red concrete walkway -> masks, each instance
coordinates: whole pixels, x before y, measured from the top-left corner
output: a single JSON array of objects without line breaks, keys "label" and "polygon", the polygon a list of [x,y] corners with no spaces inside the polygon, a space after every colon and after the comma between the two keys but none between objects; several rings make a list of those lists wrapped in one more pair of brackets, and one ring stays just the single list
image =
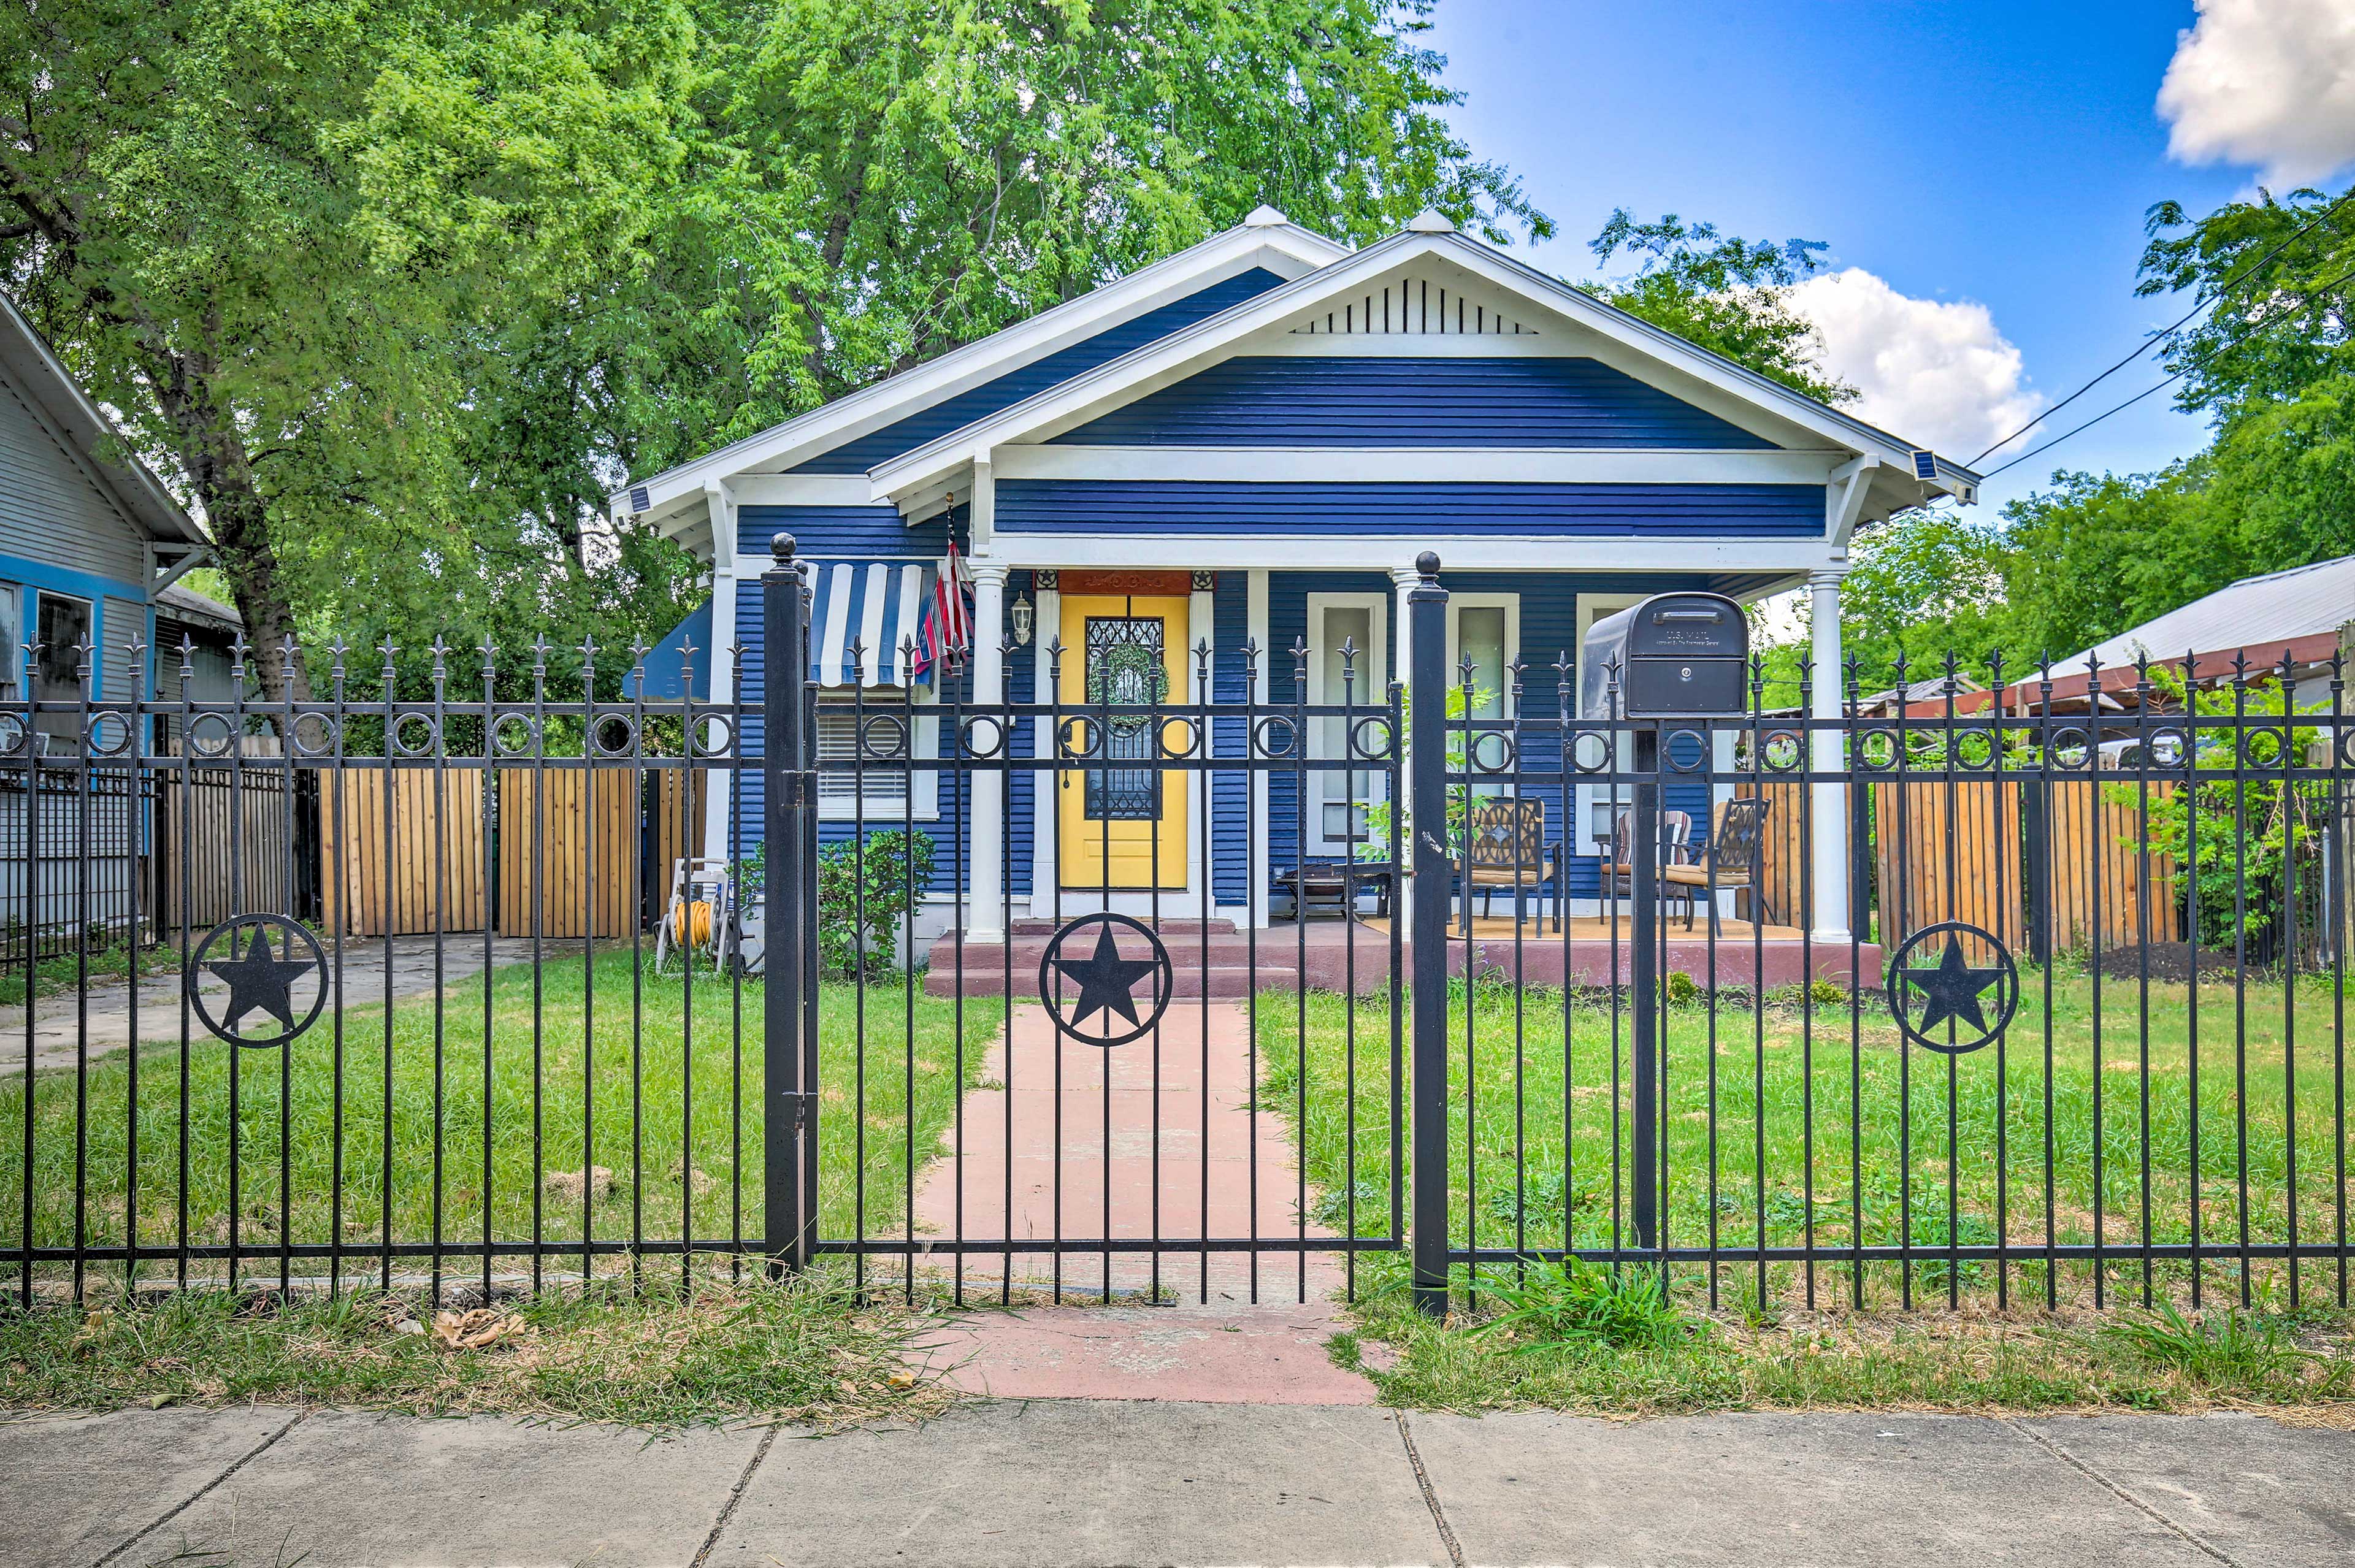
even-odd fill
[{"label": "red concrete walkway", "polygon": [[[1064,1302],[1114,1299],[1118,1307],[1039,1307],[1013,1312],[983,1311],[952,1320],[934,1335],[933,1360],[962,1386],[1000,1397],[1071,1397],[1364,1403],[1373,1396],[1368,1382],[1332,1365],[1322,1344],[1340,1326],[1333,1302],[1345,1278],[1338,1253],[1219,1250],[1152,1253],[1090,1251],[1025,1249],[1022,1243],[1224,1239],[1299,1239],[1299,1183],[1285,1122],[1250,1107],[1251,1043],[1242,1004],[1177,1004],[1154,1035],[1109,1051],[1059,1039],[1042,1008],[1020,1002],[984,1067],[984,1086],[967,1093],[963,1119],[921,1181],[914,1211],[920,1233],[1012,1241],[1010,1287],[1031,1298],[1060,1289]],[[1009,1280],[1006,1250],[963,1254],[965,1293],[986,1303]],[[923,1266],[936,1279],[954,1273],[954,1253],[934,1253]],[[1332,1234],[1310,1222],[1306,1237]]]}]

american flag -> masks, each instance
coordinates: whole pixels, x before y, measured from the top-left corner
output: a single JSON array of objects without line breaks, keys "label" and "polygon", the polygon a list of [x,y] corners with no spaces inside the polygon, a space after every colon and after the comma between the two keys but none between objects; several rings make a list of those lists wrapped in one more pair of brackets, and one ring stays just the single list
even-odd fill
[{"label": "american flag", "polygon": [[913,674],[918,680],[929,679],[935,665],[948,661],[953,652],[968,649],[974,630],[967,595],[967,583],[962,560],[953,538],[933,593],[925,605],[918,635]]}]

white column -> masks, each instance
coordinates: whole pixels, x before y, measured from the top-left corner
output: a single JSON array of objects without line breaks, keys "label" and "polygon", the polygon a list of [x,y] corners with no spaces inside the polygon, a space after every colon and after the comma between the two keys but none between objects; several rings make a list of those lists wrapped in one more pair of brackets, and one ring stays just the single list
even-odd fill
[{"label": "white column", "polygon": [[[975,769],[968,774],[969,799],[967,903],[963,919],[968,942],[999,942],[1005,940],[1003,858],[1006,840],[1005,773],[992,769]],[[974,560],[967,564],[975,586],[973,660],[973,700],[977,707],[1002,703],[1006,699],[1003,596],[1009,570],[1002,561]],[[985,744],[991,726],[982,725],[981,737]]]},{"label": "white column", "polygon": [[[1420,571],[1412,564],[1389,569],[1394,586],[1392,651],[1391,667],[1402,682],[1411,667],[1411,592],[1421,581]],[[1412,844],[1402,837],[1400,850],[1404,862],[1393,869],[1391,914],[1403,936],[1412,937],[1412,903],[1404,870],[1412,861]],[[1399,758],[1393,786],[1393,812],[1404,812],[1408,795],[1407,735],[1397,737]]]},{"label": "white column", "polygon": [[[713,549],[710,648],[697,653],[697,667],[706,674],[705,690],[714,704],[731,704],[735,696],[733,655],[738,589],[736,574],[737,516],[733,498],[722,481],[713,480],[705,485]],[[730,834],[733,773],[713,769],[701,772],[700,785],[705,791],[704,855],[725,859],[735,852]],[[659,873],[667,880],[670,868],[664,867]]]},{"label": "white column", "polygon": [[[1813,937],[1817,942],[1846,944],[1850,936],[1849,889],[1852,874],[1849,861],[1848,784],[1827,782],[1811,785]],[[1812,670],[1810,716],[1817,720],[1838,720],[1842,717],[1843,662],[1840,620],[1840,587],[1849,565],[1843,554],[1809,575]],[[1843,771],[1847,765],[1839,732],[1828,727],[1813,735],[1812,767],[1818,772]]]},{"label": "white column", "polygon": [[[1188,884],[1200,917],[1209,919],[1215,907],[1215,889],[1209,872],[1209,846],[1203,839],[1203,801],[1192,793],[1211,791],[1213,774],[1207,771],[1179,775],[1190,779],[1189,795],[1186,803]],[[1214,600],[1209,571],[1196,571],[1189,594],[1183,688],[1172,697],[1186,703],[1205,699],[1200,678],[1203,667],[1197,650],[1213,643]]]},{"label": "white column", "polygon": [[[1251,927],[1268,927],[1271,867],[1269,863],[1269,773],[1254,769],[1249,774],[1251,836],[1246,847],[1249,883],[1247,904]],[[1256,650],[1247,687],[1256,701],[1266,701],[1268,673],[1273,667],[1270,651],[1270,574],[1266,569],[1252,569],[1246,574],[1246,638]],[[1239,754],[1248,758],[1255,742],[1246,732]]]},{"label": "white column", "polygon": [[[1058,839],[1060,827],[1059,774],[1044,770],[1033,773],[1032,871],[1029,912],[1034,917],[1050,916],[1054,909],[1055,880],[1060,875]],[[1030,649],[1034,662],[1033,703],[1048,704],[1053,699],[1053,661],[1049,648],[1060,636],[1061,615],[1059,589],[1045,585],[1056,580],[1051,572],[1034,572],[1034,629]],[[1051,720],[1042,715],[1031,720],[1033,758],[1050,759],[1052,755]]]}]

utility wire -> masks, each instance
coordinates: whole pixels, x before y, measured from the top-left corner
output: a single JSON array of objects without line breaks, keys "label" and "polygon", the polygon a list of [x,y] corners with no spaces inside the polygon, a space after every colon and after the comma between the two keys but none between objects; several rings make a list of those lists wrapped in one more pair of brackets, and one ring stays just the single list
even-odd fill
[{"label": "utility wire", "polygon": [[[2137,359],[2156,344],[2162,342],[2203,311],[2211,309],[2236,289],[2241,284],[2330,217],[2355,197],[2355,187],[2320,210],[2304,225],[2264,254],[2226,280],[2214,293],[2196,303],[2191,309],[2165,328],[2147,338],[2129,354],[2110,366],[2066,397],[2041,411],[2029,421],[1983,450],[1969,461],[1974,464],[2023,435],[2080,398],[2114,374]],[[2138,401],[2147,391],[2128,401]],[[2083,424],[2076,429],[2088,428]],[[2003,472],[2001,467],[1993,473]]]}]

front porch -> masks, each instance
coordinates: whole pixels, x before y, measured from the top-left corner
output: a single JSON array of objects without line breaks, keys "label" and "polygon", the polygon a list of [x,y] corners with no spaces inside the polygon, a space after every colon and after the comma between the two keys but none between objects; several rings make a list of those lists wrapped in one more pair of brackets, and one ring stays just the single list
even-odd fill
[{"label": "front porch", "polygon": [[[1224,919],[1149,921],[1170,955],[1174,998],[1241,998],[1259,991],[1311,989],[1365,996],[1380,994],[1391,985],[1394,939],[1401,980],[1412,965],[1414,937],[1393,933],[1389,919],[1357,916],[1274,922],[1256,932]],[[1883,954],[1878,944],[1817,942],[1799,928],[1723,918],[1712,941],[1705,917],[1687,931],[1679,920],[1665,919],[1661,972],[1685,974],[1701,989],[1780,989],[1810,977],[1850,988],[1880,986]],[[1528,986],[1604,988],[1628,984],[1633,958],[1632,919],[1624,913],[1616,919],[1572,916],[1558,934],[1550,920],[1475,917],[1468,937],[1456,921],[1444,935],[1449,973],[1496,976]],[[1018,919],[1004,940],[945,932],[930,945],[924,985],[928,995],[1037,997],[1042,958],[1059,923],[1050,918]]]}]

